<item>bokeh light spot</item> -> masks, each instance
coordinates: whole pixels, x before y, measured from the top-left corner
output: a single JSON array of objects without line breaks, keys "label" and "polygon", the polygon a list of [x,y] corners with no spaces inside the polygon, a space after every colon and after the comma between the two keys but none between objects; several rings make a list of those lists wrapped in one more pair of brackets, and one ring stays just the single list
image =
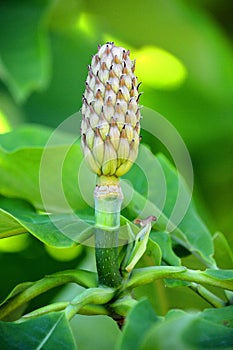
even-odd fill
[{"label": "bokeh light spot", "polygon": [[0,110],[0,133],[2,133],[9,132],[11,129],[9,122],[7,121],[7,117],[6,117],[1,109]]},{"label": "bokeh light spot", "polygon": [[157,88],[173,88],[182,84],[185,79],[187,75],[186,69],[182,62],[176,57],[170,53],[160,48],[156,47],[149,47],[149,46],[133,52],[133,56],[136,57],[136,68],[137,76],[142,79],[143,77],[143,84],[145,84]]},{"label": "bokeh light spot", "polygon": [[17,235],[5,238],[0,240],[0,251],[3,252],[12,253],[19,252],[23,250],[27,247],[28,243],[28,234],[19,234],[21,235]]},{"label": "bokeh light spot", "polygon": [[118,46],[124,47],[125,49],[129,49],[131,53],[130,55],[131,59],[136,59],[136,74],[141,81],[142,79],[143,85],[147,85],[154,88],[161,89],[172,89],[180,86],[185,80],[187,76],[187,70],[185,66],[181,60],[169,52],[161,48],[154,46],[144,46],[139,49],[134,48],[129,44],[115,38],[107,34],[103,34],[104,41],[112,41]]},{"label": "bokeh light spot", "polygon": [[79,17],[76,23],[76,28],[81,31],[88,36],[92,36],[93,31],[92,26],[87,14],[83,12],[82,12]]},{"label": "bokeh light spot", "polygon": [[68,248],[56,248],[51,246],[45,245],[46,250],[49,254],[52,257],[56,260],[61,261],[69,261],[74,259],[80,255],[83,249],[81,245],[76,246]]}]

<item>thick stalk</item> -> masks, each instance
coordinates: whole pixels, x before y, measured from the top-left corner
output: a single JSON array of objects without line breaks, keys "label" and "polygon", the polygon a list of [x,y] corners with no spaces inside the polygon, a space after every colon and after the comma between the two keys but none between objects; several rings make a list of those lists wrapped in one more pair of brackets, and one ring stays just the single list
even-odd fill
[{"label": "thick stalk", "polygon": [[118,234],[120,226],[120,211],[123,198],[122,192],[119,183],[118,179],[114,178],[105,179],[100,178],[94,194],[95,200],[95,210],[96,224],[95,237],[96,259],[96,263],[99,280],[99,285],[105,285],[109,287],[118,287],[121,283],[121,277],[118,264]]}]

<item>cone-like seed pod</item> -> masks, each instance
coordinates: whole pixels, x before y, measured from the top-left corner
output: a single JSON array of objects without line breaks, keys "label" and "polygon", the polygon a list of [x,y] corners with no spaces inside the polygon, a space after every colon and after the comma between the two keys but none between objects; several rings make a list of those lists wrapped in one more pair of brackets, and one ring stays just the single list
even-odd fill
[{"label": "cone-like seed pod", "polygon": [[86,82],[86,88],[83,98],[81,130],[82,140],[81,144],[84,155],[88,164],[92,171],[99,175],[119,177],[126,173],[130,168],[137,157],[140,138],[140,111],[138,103],[139,96],[137,79],[134,74],[135,66],[135,61],[131,61],[129,57],[129,52],[123,48],[115,46],[113,42],[100,46],[97,54],[93,56]]}]

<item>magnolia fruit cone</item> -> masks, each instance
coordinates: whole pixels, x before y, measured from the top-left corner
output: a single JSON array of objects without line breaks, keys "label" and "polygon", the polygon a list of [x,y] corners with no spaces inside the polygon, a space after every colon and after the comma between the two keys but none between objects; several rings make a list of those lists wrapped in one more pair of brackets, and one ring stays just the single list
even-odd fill
[{"label": "magnolia fruit cone", "polygon": [[92,171],[98,175],[119,177],[125,174],[130,168],[137,157],[140,138],[140,109],[138,104],[139,96],[137,79],[134,74],[135,66],[135,62],[130,60],[128,51],[121,47],[114,46],[114,43],[108,43],[100,47],[97,54],[93,56],[86,82],[86,89],[83,97],[82,114],[81,133],[82,137],[81,142],[82,149],[87,162]]}]

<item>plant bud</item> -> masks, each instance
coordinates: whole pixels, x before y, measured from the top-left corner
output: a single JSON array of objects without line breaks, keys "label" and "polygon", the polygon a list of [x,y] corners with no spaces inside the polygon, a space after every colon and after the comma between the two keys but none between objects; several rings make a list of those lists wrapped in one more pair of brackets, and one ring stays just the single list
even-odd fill
[{"label": "plant bud", "polygon": [[98,53],[93,56],[90,67],[88,67],[89,73],[85,84],[86,86],[83,98],[81,132],[82,136],[81,145],[85,158],[91,170],[99,176],[113,176],[118,177],[124,175],[131,167],[137,157],[140,138],[140,109],[138,103],[140,95],[138,90],[139,85],[134,74],[135,66],[135,61],[131,61],[129,57],[130,52],[123,48],[115,46],[113,42],[109,42],[104,45],[99,47]]}]

